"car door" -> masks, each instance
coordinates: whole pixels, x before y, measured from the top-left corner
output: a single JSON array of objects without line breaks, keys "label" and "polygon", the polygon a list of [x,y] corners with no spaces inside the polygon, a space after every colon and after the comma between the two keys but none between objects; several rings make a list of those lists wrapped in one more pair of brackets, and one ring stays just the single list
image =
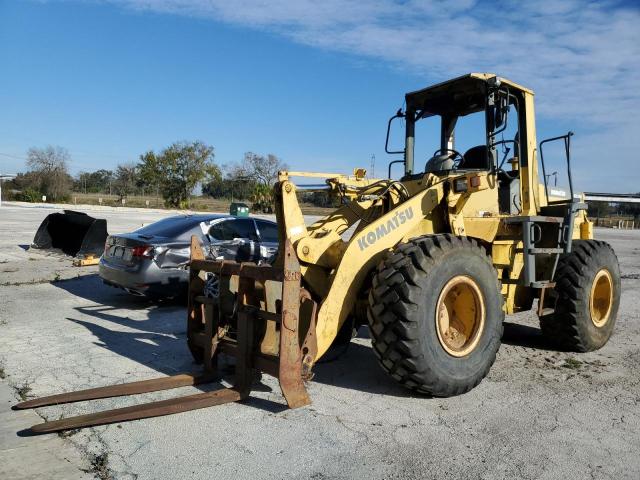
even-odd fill
[{"label": "car door", "polygon": [[260,244],[263,250],[262,255],[266,259],[276,254],[278,247],[278,231],[277,224],[264,220],[257,219],[255,220],[257,228]]},{"label": "car door", "polygon": [[216,223],[209,228],[209,236],[211,241],[210,256],[219,259],[225,259],[239,261],[257,261],[259,254],[258,236],[253,219],[241,218],[229,218]]}]

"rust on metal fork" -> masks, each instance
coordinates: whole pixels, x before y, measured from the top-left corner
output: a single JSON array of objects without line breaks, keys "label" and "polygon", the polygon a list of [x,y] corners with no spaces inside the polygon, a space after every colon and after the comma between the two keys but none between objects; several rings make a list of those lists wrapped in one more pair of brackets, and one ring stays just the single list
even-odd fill
[{"label": "rust on metal fork", "polygon": [[31,430],[36,433],[49,433],[59,431],[82,428],[120,422],[174,414],[242,400],[246,397],[236,390],[226,388],[224,389],[143,404],[126,407],[52,421],[32,426]]},{"label": "rust on metal fork", "polygon": [[192,386],[209,383],[215,380],[217,376],[211,373],[196,374],[190,373],[139,381],[89,389],[38,398],[22,402],[13,406],[12,409],[17,410],[26,409],[98,399],[132,395],[176,388],[186,386]]},{"label": "rust on metal fork", "polygon": [[307,405],[311,403],[310,399],[303,382],[302,371],[302,354],[299,344],[299,320],[301,296],[301,275],[300,266],[295,253],[288,240],[284,249],[284,274],[282,300],[282,321],[280,331],[280,346],[279,381],[282,392],[290,408],[295,408]]}]

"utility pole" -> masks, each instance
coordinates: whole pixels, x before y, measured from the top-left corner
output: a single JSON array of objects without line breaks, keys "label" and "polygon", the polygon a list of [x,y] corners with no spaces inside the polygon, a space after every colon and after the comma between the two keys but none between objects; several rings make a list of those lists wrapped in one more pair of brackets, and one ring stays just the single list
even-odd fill
[{"label": "utility pole", "polygon": [[371,157],[371,171],[370,178],[375,178],[375,154],[372,154]]}]

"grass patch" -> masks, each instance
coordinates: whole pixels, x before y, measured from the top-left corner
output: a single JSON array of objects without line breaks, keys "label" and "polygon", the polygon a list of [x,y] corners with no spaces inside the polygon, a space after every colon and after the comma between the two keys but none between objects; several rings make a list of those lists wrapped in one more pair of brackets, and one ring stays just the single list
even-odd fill
[{"label": "grass patch", "polygon": [[32,389],[28,382],[25,381],[22,385],[15,387],[16,392],[22,401],[26,401],[27,400]]},{"label": "grass patch", "polygon": [[0,365],[0,379],[5,379],[6,377],[6,373],[3,365]]},{"label": "grass patch", "polygon": [[580,369],[583,363],[583,362],[580,361],[573,358],[567,358],[562,366],[563,368],[574,369]]}]

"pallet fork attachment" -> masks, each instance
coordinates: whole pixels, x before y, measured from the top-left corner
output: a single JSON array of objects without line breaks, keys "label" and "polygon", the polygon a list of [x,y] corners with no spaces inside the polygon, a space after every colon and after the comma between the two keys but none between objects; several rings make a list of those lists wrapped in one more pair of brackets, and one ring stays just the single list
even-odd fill
[{"label": "pallet fork attachment", "polygon": [[[14,405],[13,410],[33,408],[105,398],[130,395],[210,383],[217,379],[216,366],[219,352],[236,358],[235,377],[233,387],[51,421],[31,426],[33,433],[47,433],[172,414],[244,400],[249,397],[256,370],[277,377],[289,408],[297,408],[311,403],[303,381],[310,378],[310,368],[316,352],[315,333],[316,304],[301,286],[300,266],[291,243],[287,240],[282,251],[282,267],[258,266],[254,264],[206,260],[197,238],[192,237],[188,313],[188,342],[192,351],[203,355],[204,374],[190,373],[90,389],[33,399]],[[218,300],[203,295],[207,272],[217,275],[221,285],[235,285],[235,292],[221,290]],[[303,330],[300,325],[301,304],[305,306],[311,319]],[[221,307],[223,299],[233,298],[231,315]]]}]

